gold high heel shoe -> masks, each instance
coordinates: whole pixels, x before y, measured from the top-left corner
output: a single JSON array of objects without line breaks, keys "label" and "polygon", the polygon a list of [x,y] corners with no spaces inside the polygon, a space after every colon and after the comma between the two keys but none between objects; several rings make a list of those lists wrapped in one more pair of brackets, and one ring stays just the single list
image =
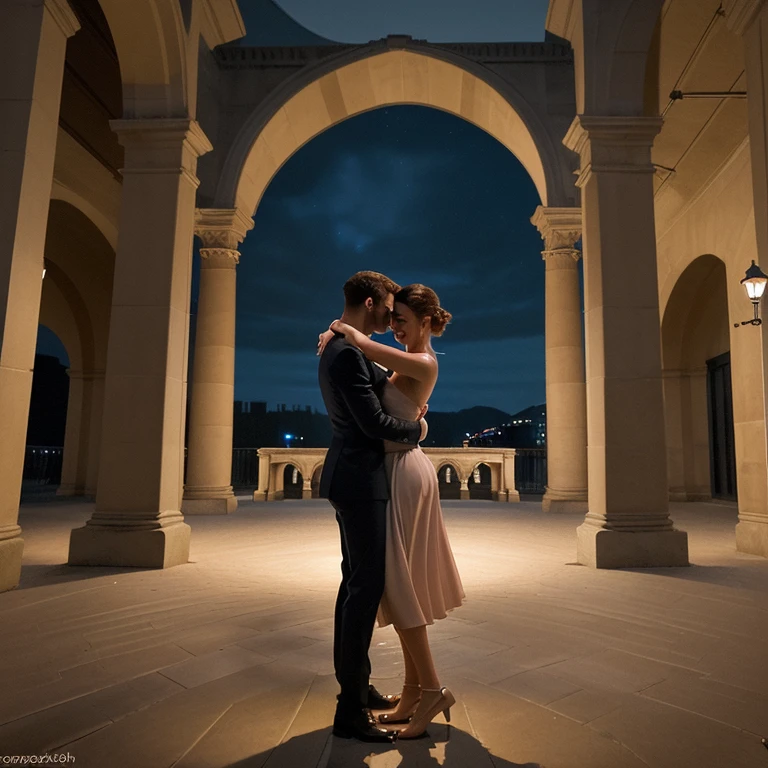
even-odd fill
[{"label": "gold high heel shoe", "polygon": [[429,689],[423,688],[421,701],[408,726],[404,729],[398,732],[398,739],[408,739],[419,738],[425,735],[427,726],[440,712],[444,714],[446,721],[450,723],[450,709],[456,701],[449,688],[443,687],[439,689]]},{"label": "gold high heel shoe", "polygon": [[[417,708],[421,698],[421,686],[417,684],[411,684],[405,683],[403,686],[403,692],[399,703],[395,710],[383,713],[378,716],[379,722],[383,724],[407,724],[411,719]],[[419,691],[414,702],[409,705],[403,706],[403,703],[407,701],[406,689]]]}]

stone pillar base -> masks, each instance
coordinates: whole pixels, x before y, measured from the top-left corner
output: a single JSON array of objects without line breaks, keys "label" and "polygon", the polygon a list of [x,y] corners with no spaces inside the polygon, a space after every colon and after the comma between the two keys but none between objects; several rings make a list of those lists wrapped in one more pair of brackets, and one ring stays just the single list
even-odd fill
[{"label": "stone pillar base", "polygon": [[768,557],[768,518],[764,522],[748,521],[742,520],[738,522],[735,529],[736,539],[736,547],[737,551],[764,557]]},{"label": "stone pillar base", "polygon": [[19,537],[0,541],[0,592],[8,591],[17,587],[19,583],[20,577],[23,548],[23,538]]},{"label": "stone pillar base", "polygon": [[470,500],[470,491],[468,490],[461,489],[460,492],[460,500]]},{"label": "stone pillar base", "polygon": [[270,491],[266,492],[266,496],[265,501],[277,501],[284,500],[284,491],[280,491],[273,491],[275,492]]},{"label": "stone pillar base", "polygon": [[311,499],[312,497],[312,493],[311,489],[302,489],[302,500],[307,499]]},{"label": "stone pillar base", "polygon": [[164,568],[187,563],[189,558],[190,535],[191,529],[186,523],[178,523],[169,527],[144,530],[130,530],[91,526],[87,525],[71,531],[68,564],[75,565]]},{"label": "stone pillar base", "polygon": [[267,491],[257,490],[253,494],[253,501],[260,502],[267,501]]},{"label": "stone pillar base", "polygon": [[542,501],[542,511],[548,513],[579,513],[585,515],[588,511],[588,507],[587,494],[586,490],[582,491],[569,492],[565,491],[554,491],[550,488],[546,488]]},{"label": "stone pillar base", "polygon": [[586,523],[577,528],[577,561],[581,564],[597,568],[624,568],[689,566],[687,532],[672,529],[655,531],[619,531],[602,528]]},{"label": "stone pillar base", "polygon": [[520,497],[519,493],[516,489],[507,490],[499,491],[497,500],[501,502],[514,503],[520,502]]},{"label": "stone pillar base", "polygon": [[232,513],[236,511],[238,506],[237,500],[233,494],[231,496],[219,498],[184,498],[182,501],[182,512],[185,516],[190,515],[223,515]]}]

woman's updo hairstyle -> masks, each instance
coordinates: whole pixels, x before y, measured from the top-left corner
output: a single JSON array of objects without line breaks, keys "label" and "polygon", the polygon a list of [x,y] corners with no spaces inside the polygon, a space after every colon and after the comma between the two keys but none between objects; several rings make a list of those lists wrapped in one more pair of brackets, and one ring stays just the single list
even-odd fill
[{"label": "woman's updo hairstyle", "polygon": [[452,314],[441,307],[436,293],[430,288],[422,284],[411,284],[400,289],[394,296],[394,301],[404,304],[412,310],[418,318],[431,317],[431,335],[440,336],[443,332],[446,325],[452,318]]}]

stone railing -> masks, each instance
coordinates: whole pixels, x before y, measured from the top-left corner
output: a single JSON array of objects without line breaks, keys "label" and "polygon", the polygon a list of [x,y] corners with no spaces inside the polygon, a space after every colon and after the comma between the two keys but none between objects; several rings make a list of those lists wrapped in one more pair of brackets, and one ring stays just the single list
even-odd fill
[{"label": "stone railing", "polygon": [[[469,480],[475,469],[482,463],[489,468],[491,477],[491,498],[496,501],[517,502],[521,499],[515,487],[515,450],[502,448],[426,448],[422,449],[432,462],[437,473],[444,467],[451,467],[460,485],[460,499],[470,499]],[[259,448],[258,452],[259,466],[259,487],[254,493],[254,501],[275,501],[285,499],[284,474],[286,467],[292,466],[301,474],[303,482],[302,498],[312,498],[313,482],[316,486],[324,462],[327,448]]]}]

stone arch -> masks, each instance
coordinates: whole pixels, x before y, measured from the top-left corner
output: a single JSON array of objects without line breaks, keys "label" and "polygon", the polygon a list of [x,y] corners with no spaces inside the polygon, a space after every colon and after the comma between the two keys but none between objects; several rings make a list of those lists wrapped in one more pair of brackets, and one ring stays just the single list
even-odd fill
[{"label": "stone arch", "polygon": [[615,45],[613,49],[609,67],[606,72],[609,78],[607,92],[608,104],[619,105],[624,114],[644,114],[646,101],[646,83],[652,61],[654,36],[657,29],[664,0],[633,0],[621,10],[621,20]]},{"label": "stone arch", "polygon": [[462,472],[459,464],[449,459],[438,459],[436,470],[438,473],[448,466],[456,473],[456,481],[459,482],[464,479],[464,474]]},{"label": "stone arch", "polygon": [[[480,461],[475,463],[472,469],[468,474],[468,481],[469,495],[470,499],[493,499],[493,494],[495,490],[498,497],[499,484],[498,471],[499,467],[484,461]],[[474,479],[475,470],[479,470],[481,478],[480,482],[476,483]]]},{"label": "stone arch", "polygon": [[311,498],[320,498],[320,479],[324,463],[323,461],[315,464],[309,474],[311,491]]},{"label": "stone arch", "polygon": [[51,199],[67,203],[78,210],[96,226],[113,251],[117,250],[118,224],[113,217],[99,209],[95,203],[90,201],[75,191],[70,189],[56,180],[54,180],[52,188]]},{"label": "stone arch", "polygon": [[[440,498],[457,500],[461,498],[462,474],[457,463],[447,460],[442,460],[437,462],[437,472],[439,492]],[[450,483],[446,482],[444,470],[451,469],[454,474]]]},{"label": "stone arch", "polygon": [[45,252],[46,275],[43,284],[40,308],[40,322],[50,328],[61,338],[68,353],[70,382],[61,485],[59,491],[62,495],[95,495],[98,473],[108,332],[111,308],[111,296],[114,265],[114,250],[95,223],[78,207],[61,199],[51,200],[48,217]]},{"label": "stone arch", "polygon": [[246,120],[231,148],[220,175],[215,207],[240,209],[249,216],[254,213],[264,192],[277,171],[298,149],[320,133],[338,123],[361,113],[389,105],[412,104],[433,107],[463,118],[484,130],[512,151],[531,176],[544,205],[573,205],[576,192],[569,178],[570,168],[563,172],[563,155],[530,105],[508,84],[489,70],[461,57],[414,44],[407,49],[383,49],[377,44],[325,62],[292,78],[270,95]]},{"label": "stone arch", "polygon": [[655,32],[664,0],[613,0],[609,3],[576,4],[551,0],[545,26],[550,32],[568,39],[574,45],[575,63],[576,114],[600,116],[629,116],[645,114],[646,78],[649,71],[649,53],[653,54]]},{"label": "stone arch", "polygon": [[[302,462],[288,462],[283,465],[283,499],[302,499],[302,489],[304,477]],[[295,472],[297,477],[297,481],[294,485],[288,478],[290,477],[289,473]]]},{"label": "stone arch", "polygon": [[189,39],[195,39],[194,51],[188,51],[189,44],[181,6],[177,0],[99,0],[99,4],[106,18],[117,52],[123,86],[123,118],[185,117],[189,114],[190,99],[188,77],[188,60],[191,55],[198,56],[197,41],[193,34]]},{"label": "stone arch", "polygon": [[[678,277],[663,309],[661,329],[668,473],[671,499],[679,502],[711,499],[709,418],[707,388],[707,361],[730,351],[726,270],[725,263],[715,255],[704,254],[691,261]],[[733,417],[731,412],[727,419],[732,423]]]}]

